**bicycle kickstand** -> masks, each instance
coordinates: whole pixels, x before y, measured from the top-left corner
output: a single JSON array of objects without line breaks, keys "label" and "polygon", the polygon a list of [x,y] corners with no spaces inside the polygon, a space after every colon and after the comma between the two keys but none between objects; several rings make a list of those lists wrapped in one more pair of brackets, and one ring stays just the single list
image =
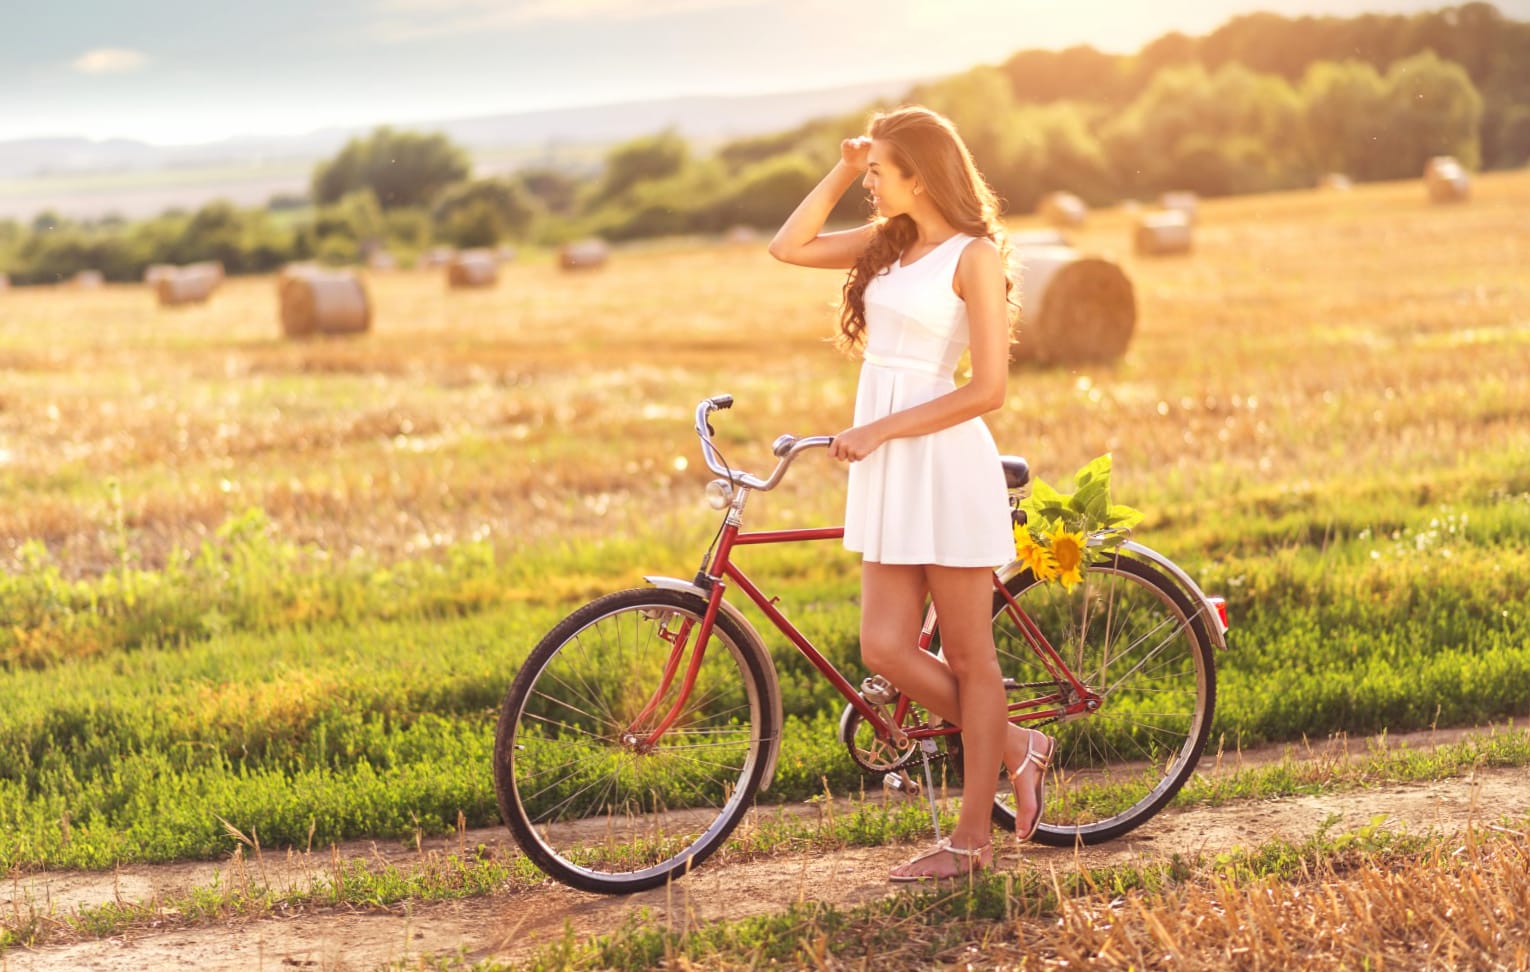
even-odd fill
[{"label": "bicycle kickstand", "polygon": [[920,740],[920,745],[926,791],[928,795],[935,839],[938,841],[942,838],[935,792],[930,765],[930,757],[936,753],[936,744],[932,738],[925,738]]}]

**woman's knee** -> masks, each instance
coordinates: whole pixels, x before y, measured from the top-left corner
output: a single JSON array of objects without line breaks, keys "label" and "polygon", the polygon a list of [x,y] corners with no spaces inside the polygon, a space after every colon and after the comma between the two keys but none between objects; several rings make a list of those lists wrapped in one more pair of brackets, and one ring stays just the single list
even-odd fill
[{"label": "woman's knee", "polygon": [[862,662],[869,671],[885,674],[898,666],[904,642],[892,633],[874,628],[862,628],[860,643],[860,653]]}]

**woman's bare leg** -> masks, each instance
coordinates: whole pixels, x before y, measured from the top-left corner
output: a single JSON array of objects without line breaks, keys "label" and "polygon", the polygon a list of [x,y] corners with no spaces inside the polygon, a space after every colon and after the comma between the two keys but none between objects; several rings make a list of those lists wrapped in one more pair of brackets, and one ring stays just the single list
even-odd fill
[{"label": "woman's bare leg", "polygon": [[962,806],[952,838],[953,846],[975,847],[988,843],[992,827],[991,815],[999,770],[1008,736],[1007,702],[992,636],[991,613],[992,594],[991,571],[985,568],[955,568],[930,565],[924,571],[940,621],[941,639],[944,660],[955,682],[959,713],[955,723],[961,727],[964,770]]},{"label": "woman's bare leg", "polygon": [[[1008,766],[1013,777],[1036,772],[1023,761],[1032,731],[1007,723],[1007,705],[993,642],[991,622],[992,584],[990,570],[867,563],[863,564],[861,642],[863,662],[940,718],[962,727],[966,772],[962,813],[953,840],[958,846],[979,846],[987,842],[990,824],[989,808],[995,794],[999,761]],[[923,623],[926,592],[934,588],[945,660],[917,649],[918,635]],[[976,709],[968,711],[962,681],[975,678]],[[991,728],[974,734],[969,726],[986,724]]]}]

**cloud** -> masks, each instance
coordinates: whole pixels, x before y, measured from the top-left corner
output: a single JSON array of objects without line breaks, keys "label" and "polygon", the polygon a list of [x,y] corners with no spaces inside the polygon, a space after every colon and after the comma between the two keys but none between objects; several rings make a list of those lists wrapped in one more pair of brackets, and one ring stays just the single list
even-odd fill
[{"label": "cloud", "polygon": [[92,75],[126,73],[139,70],[146,66],[150,60],[147,55],[135,50],[119,48],[98,48],[86,52],[70,62],[70,66],[78,72]]},{"label": "cloud", "polygon": [[670,15],[753,4],[760,0],[379,0],[380,18],[371,25],[371,33],[377,39],[391,44],[433,37],[504,31],[537,23],[595,20],[610,21],[648,19]]}]

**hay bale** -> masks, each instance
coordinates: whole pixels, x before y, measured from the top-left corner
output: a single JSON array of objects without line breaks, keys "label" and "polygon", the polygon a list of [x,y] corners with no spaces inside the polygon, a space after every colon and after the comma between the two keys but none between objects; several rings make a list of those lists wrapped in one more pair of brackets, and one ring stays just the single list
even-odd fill
[{"label": "hay bale", "polygon": [[516,248],[512,245],[508,244],[502,244],[495,248],[494,253],[495,258],[500,264],[504,264],[514,262],[518,255]]},{"label": "hay bale", "polygon": [[1039,216],[1054,226],[1061,227],[1075,227],[1083,225],[1087,217],[1088,207],[1077,195],[1068,192],[1059,191],[1048,194],[1041,199],[1038,209]]},{"label": "hay bale", "polygon": [[203,261],[187,264],[183,269],[192,270],[211,276],[215,281],[215,286],[222,283],[225,279],[225,269],[221,261]]},{"label": "hay bale", "polygon": [[92,290],[100,288],[104,283],[104,275],[100,270],[86,269],[77,272],[71,280],[72,285],[80,289]]},{"label": "hay bale", "polygon": [[1466,171],[1454,157],[1446,156],[1437,156],[1430,159],[1426,165],[1424,174],[1429,200],[1433,203],[1451,203],[1468,201],[1470,193],[1470,180]]},{"label": "hay bale", "polygon": [[143,283],[151,289],[157,287],[159,281],[173,275],[178,269],[174,264],[151,264],[144,270]]},{"label": "hay bale", "polygon": [[169,273],[160,273],[154,285],[160,306],[175,306],[205,302],[222,281],[221,264],[200,263],[177,268],[171,267]]},{"label": "hay bale", "polygon": [[1142,255],[1162,255],[1188,253],[1192,250],[1192,222],[1182,210],[1166,210],[1158,212],[1139,213],[1135,220],[1133,238],[1135,252]]},{"label": "hay bale", "polygon": [[1083,256],[1067,246],[1030,247],[1017,253],[1019,299],[1022,306],[1016,359],[1051,365],[1116,361],[1123,356],[1134,333],[1137,315],[1134,288],[1121,267],[1104,257]]},{"label": "hay bale", "polygon": [[760,241],[760,233],[755,227],[744,224],[736,224],[726,229],[724,236],[724,242],[731,245],[753,245]]},{"label": "hay bale", "polygon": [[1331,172],[1325,174],[1319,179],[1318,189],[1330,191],[1349,191],[1352,187],[1352,181],[1348,176],[1342,173]]},{"label": "hay bale", "polygon": [[1194,192],[1184,191],[1170,191],[1162,194],[1160,198],[1160,208],[1167,211],[1175,211],[1183,213],[1192,226],[1198,219],[1198,197]]},{"label": "hay bale", "polygon": [[371,309],[366,290],[359,276],[352,271],[331,271],[309,265],[288,265],[277,278],[282,330],[286,337],[305,337],[317,334],[351,334],[369,331],[371,323]]},{"label": "hay bale", "polygon": [[604,240],[597,238],[588,238],[564,244],[559,251],[559,266],[565,270],[577,270],[598,268],[604,265],[609,257],[609,246]]},{"label": "hay bale", "polygon": [[498,282],[498,262],[494,253],[487,249],[471,249],[455,254],[447,268],[447,281],[450,288],[468,288],[491,287]]}]

